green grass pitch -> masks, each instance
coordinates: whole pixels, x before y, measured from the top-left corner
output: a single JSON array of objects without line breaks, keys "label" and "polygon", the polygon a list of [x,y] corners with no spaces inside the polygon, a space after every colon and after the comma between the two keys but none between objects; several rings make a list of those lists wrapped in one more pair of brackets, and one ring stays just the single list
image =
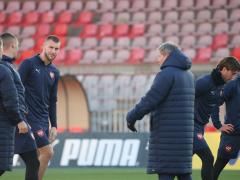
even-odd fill
[{"label": "green grass pitch", "polygon": [[[157,176],[155,175],[148,175],[145,173],[145,169],[127,168],[60,168],[56,169],[52,168],[49,168],[46,173],[44,179],[45,180],[157,180]],[[24,170],[22,169],[15,169],[11,172],[8,172],[1,177],[0,179],[3,180],[23,180],[24,178]],[[230,171],[224,170],[221,175],[222,176],[218,179],[221,180],[239,180],[240,178],[240,171]],[[193,180],[201,180],[200,174],[200,170],[194,170],[193,173]]]}]

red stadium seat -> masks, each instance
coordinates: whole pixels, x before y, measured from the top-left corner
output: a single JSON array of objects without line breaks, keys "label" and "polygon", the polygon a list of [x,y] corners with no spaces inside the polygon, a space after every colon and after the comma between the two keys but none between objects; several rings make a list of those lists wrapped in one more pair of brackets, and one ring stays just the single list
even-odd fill
[{"label": "red stadium seat", "polygon": [[19,12],[14,12],[10,14],[9,14],[8,18],[7,23],[8,26],[20,24],[22,21],[22,17],[23,17],[22,13],[18,11]]},{"label": "red stadium seat", "polygon": [[0,24],[4,24],[5,20],[6,20],[7,16],[4,12],[0,11]]},{"label": "red stadium seat", "polygon": [[223,33],[225,34],[219,34],[215,35],[213,39],[213,43],[212,46],[213,50],[215,50],[222,47],[226,47],[228,43],[229,38],[227,34]]},{"label": "red stadium seat", "polygon": [[35,11],[31,11],[33,12],[29,12],[25,14],[23,22],[23,25],[30,25],[38,23],[39,19],[39,13]]},{"label": "red stadium seat", "polygon": [[49,35],[50,33],[51,28],[49,24],[41,24],[37,25],[37,31],[35,35],[36,37],[40,37]]},{"label": "red stadium seat", "polygon": [[58,36],[66,36],[68,31],[68,25],[66,24],[56,24],[54,27],[53,34],[57,35]]},{"label": "red stadium seat", "polygon": [[72,19],[72,13],[69,11],[63,11],[63,12],[59,14],[57,21],[59,23],[71,23]]},{"label": "red stadium seat", "polygon": [[58,54],[54,60],[53,63],[57,65],[63,65],[66,58],[66,53],[65,49],[60,49],[59,53]]},{"label": "red stadium seat", "polygon": [[83,30],[80,34],[81,37],[84,38],[91,37],[95,37],[97,34],[98,28],[97,30],[98,26],[95,24],[88,24],[84,26]]},{"label": "red stadium seat", "polygon": [[76,22],[75,21],[75,25],[77,25],[88,24],[92,22],[93,17],[93,13],[89,11],[84,11],[80,13]]},{"label": "red stadium seat", "polygon": [[132,49],[129,60],[127,62],[130,64],[138,64],[144,60],[145,54],[145,50],[141,48],[136,48]]},{"label": "red stadium seat", "polygon": [[212,49],[209,47],[202,47],[204,48],[199,48],[197,51],[197,53],[195,63],[205,63],[209,62],[212,56]]},{"label": "red stadium seat", "polygon": [[82,55],[82,50],[80,49],[71,49],[68,51],[67,52],[65,64],[68,65],[72,65],[80,63],[78,62],[82,59],[83,53]]},{"label": "red stadium seat", "polygon": [[54,22],[55,18],[55,15],[53,11],[46,11],[48,12],[44,12],[41,16],[41,23],[45,23],[49,24]]},{"label": "red stadium seat", "polygon": [[231,52],[231,55],[237,58],[239,62],[240,60],[240,44],[239,47],[234,47]]},{"label": "red stadium seat", "polygon": [[23,51],[25,52],[20,53],[20,57],[15,61],[17,63],[15,64],[20,64],[21,62],[27,58],[28,58],[34,55],[35,53],[35,51],[31,49],[32,50]]},{"label": "red stadium seat", "polygon": [[131,38],[135,38],[135,37],[144,35],[145,31],[145,25],[143,24],[134,24],[131,29],[130,32],[130,36]]},{"label": "red stadium seat", "polygon": [[104,25],[100,25],[99,30],[99,35],[98,33],[99,38],[108,37],[113,35],[113,28],[112,24],[102,24]]},{"label": "red stadium seat", "polygon": [[36,42],[34,48],[34,49],[36,52],[40,52],[42,48],[42,46],[45,40],[45,37],[37,37]]},{"label": "red stadium seat", "polygon": [[116,26],[115,29],[115,34],[114,32],[115,37],[129,36],[128,35],[129,31],[129,27],[128,24],[120,24]]}]

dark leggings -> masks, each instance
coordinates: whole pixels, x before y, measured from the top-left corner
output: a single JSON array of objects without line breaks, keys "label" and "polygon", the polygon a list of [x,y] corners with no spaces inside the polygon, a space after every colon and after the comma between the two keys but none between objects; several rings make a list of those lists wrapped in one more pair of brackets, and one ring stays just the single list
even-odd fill
[{"label": "dark leggings", "polygon": [[38,180],[38,176],[39,166],[40,164],[38,158],[37,151],[35,150],[33,151],[31,151],[19,154],[21,158],[22,158],[25,163],[26,167],[25,178],[25,180]]},{"label": "dark leggings", "polygon": [[176,175],[168,174],[158,174],[159,180],[174,180],[175,176],[177,176],[178,180],[192,180],[191,174],[180,174]]},{"label": "dark leggings", "polygon": [[195,152],[195,154],[197,154],[200,158],[202,162],[201,174],[202,180],[212,180],[213,178],[213,168],[214,158],[210,149],[208,148],[204,148],[206,149],[202,149]]},{"label": "dark leggings", "polygon": [[0,170],[0,176],[2,176],[3,175],[5,171],[4,170]]},{"label": "dark leggings", "polygon": [[217,157],[217,159],[214,165],[213,172],[213,180],[217,180],[221,172],[227,164],[228,163],[230,159],[223,159],[219,157]]}]

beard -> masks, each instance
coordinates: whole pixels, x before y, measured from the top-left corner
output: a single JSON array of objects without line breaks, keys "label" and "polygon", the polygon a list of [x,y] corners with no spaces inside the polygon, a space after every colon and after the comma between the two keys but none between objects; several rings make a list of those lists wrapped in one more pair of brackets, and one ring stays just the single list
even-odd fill
[{"label": "beard", "polygon": [[52,59],[47,52],[43,53],[45,54],[45,56],[49,62],[52,62],[55,58],[56,57],[55,55]]}]

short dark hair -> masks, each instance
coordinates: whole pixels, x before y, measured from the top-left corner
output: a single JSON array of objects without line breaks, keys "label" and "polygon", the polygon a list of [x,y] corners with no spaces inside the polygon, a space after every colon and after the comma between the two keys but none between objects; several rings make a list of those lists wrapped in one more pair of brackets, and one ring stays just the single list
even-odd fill
[{"label": "short dark hair", "polygon": [[59,43],[60,41],[59,37],[58,37],[54,35],[49,35],[46,39],[46,41],[51,40],[56,43]]},{"label": "short dark hair", "polygon": [[240,71],[240,65],[238,61],[235,57],[231,56],[223,58],[218,64],[217,67],[220,71],[221,70],[225,67],[227,70],[236,71]]},{"label": "short dark hair", "polygon": [[14,41],[17,40],[17,37],[11,33],[7,32],[6,32],[2,34],[1,34],[0,38],[2,39],[3,46],[4,48],[8,47],[11,42],[12,44],[13,39]]}]

